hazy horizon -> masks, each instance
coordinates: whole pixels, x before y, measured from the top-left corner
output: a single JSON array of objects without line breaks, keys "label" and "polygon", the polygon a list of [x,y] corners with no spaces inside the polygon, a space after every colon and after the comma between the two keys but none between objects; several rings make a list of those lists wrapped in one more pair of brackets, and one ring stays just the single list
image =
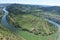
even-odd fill
[{"label": "hazy horizon", "polygon": [[15,0],[0,0],[0,4],[4,3],[2,4],[7,3],[13,3],[22,4],[26,4],[37,5],[45,5],[56,6],[60,6],[60,0],[17,0],[19,1]]}]

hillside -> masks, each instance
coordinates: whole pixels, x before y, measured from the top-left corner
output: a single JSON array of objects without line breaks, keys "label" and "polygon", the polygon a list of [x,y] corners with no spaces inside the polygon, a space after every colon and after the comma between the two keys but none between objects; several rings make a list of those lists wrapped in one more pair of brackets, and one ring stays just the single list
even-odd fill
[{"label": "hillside", "polygon": [[[46,20],[44,19],[48,19],[60,24],[60,20],[59,22],[60,18],[60,7],[58,6],[52,6],[38,5],[34,5],[20,4],[0,4],[0,38],[1,36],[0,40],[57,40],[58,38],[59,33],[60,35],[60,31],[57,29],[60,29],[56,26],[50,23]],[[6,10],[10,13],[9,14],[6,18],[9,24],[10,24],[17,29],[14,33],[9,30],[10,29],[4,28],[6,27],[2,24],[1,20],[3,15],[4,15],[4,11],[1,9],[5,8],[6,6]],[[59,31],[59,32],[58,33],[58,31]]]},{"label": "hillside", "polygon": [[2,25],[1,21],[2,15],[3,17],[2,9],[0,7],[1,12],[0,13],[0,40],[25,40],[25,39],[13,33],[8,29],[7,29]]},{"label": "hillside", "polygon": [[[55,16],[57,11],[54,11],[52,11],[56,9],[54,8],[54,7],[50,9],[47,9],[51,7],[50,5],[50,7],[48,6],[49,7],[44,6],[34,5],[29,5],[17,4],[13,4],[6,7],[8,8],[5,10],[9,11],[9,15],[7,19],[8,19],[9,23],[11,24],[18,29],[17,34],[21,36],[27,40],[57,40],[54,38],[56,38],[58,33],[57,34],[58,28],[56,26],[50,23],[46,20],[44,19],[48,18],[46,17],[51,18],[52,15],[54,18],[54,14]],[[57,10],[59,10],[57,8],[59,7],[56,7]],[[46,10],[47,10],[47,11],[46,12]],[[58,15],[58,12],[57,14]],[[50,39],[50,38],[51,38],[52,39]]]}]

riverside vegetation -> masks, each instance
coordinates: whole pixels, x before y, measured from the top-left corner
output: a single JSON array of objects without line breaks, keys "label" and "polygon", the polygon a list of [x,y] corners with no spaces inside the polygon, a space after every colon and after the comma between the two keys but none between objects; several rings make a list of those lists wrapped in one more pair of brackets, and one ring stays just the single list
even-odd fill
[{"label": "riverside vegetation", "polygon": [[[28,5],[24,5],[20,4],[22,5],[18,4],[14,4],[12,5],[11,5],[7,7],[7,11],[9,11],[9,17],[7,18],[10,24],[14,25],[14,27],[16,27],[18,29],[17,34],[21,36],[27,40],[57,40],[58,35],[57,37],[58,34],[57,32],[58,30],[58,28],[54,25],[50,23],[46,20],[45,21],[46,15],[44,14],[49,12],[44,12],[44,11],[39,9],[36,7]],[[8,19],[9,18],[11,19]]]},{"label": "riverside vegetation", "polygon": [[25,39],[19,36],[18,36],[10,31],[10,30],[5,28],[2,24],[1,21],[1,17],[2,19],[3,14],[4,13],[0,12],[0,40],[25,40]]},{"label": "riverside vegetation", "polygon": [[[47,9],[45,10],[45,8],[41,6],[38,6],[38,5],[10,4],[9,6],[6,7],[6,9],[9,13],[8,17],[7,17],[7,20],[8,20],[9,24],[13,25],[13,27],[15,27],[18,30],[15,32],[16,34],[13,33],[11,31],[9,31],[9,29],[4,28],[4,26],[2,25],[2,23],[1,23],[1,18],[2,18],[2,16],[0,17],[0,37],[1,37],[1,40],[57,40],[58,39],[58,36],[60,34],[60,32],[58,34],[57,31],[58,31],[58,27],[50,23],[47,20],[45,20],[48,17],[49,18],[51,16],[52,17],[54,14],[57,14],[53,12],[50,12],[50,10],[48,12]],[[0,15],[4,15],[1,12]],[[20,35],[18,36],[18,35]],[[48,7],[47,7],[48,8]],[[43,9],[43,10],[42,9]],[[47,11],[47,12],[46,12]],[[53,13],[53,14],[52,14]]]}]

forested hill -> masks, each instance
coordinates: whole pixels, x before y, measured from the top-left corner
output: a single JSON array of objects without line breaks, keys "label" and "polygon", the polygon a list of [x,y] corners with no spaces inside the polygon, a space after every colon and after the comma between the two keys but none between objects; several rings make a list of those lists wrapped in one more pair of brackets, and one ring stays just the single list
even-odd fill
[{"label": "forested hill", "polygon": [[58,6],[51,6],[39,5],[33,5],[21,4],[9,4],[11,5],[7,6],[7,10],[10,12],[14,12],[15,10],[15,13],[19,12],[17,13],[21,12],[25,12],[36,11],[49,12],[54,12],[58,14],[60,14],[60,7]]}]

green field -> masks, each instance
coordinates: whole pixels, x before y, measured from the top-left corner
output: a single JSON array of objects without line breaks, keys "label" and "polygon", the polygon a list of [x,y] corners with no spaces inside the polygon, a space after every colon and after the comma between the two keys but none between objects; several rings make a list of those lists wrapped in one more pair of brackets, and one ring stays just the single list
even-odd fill
[{"label": "green field", "polygon": [[[51,24],[47,21],[42,18],[43,17],[38,17],[31,14],[21,14],[17,15],[13,15],[12,17],[16,23],[18,23],[20,27],[24,28],[22,29],[26,29],[33,32],[31,33],[30,33],[27,31],[23,31],[19,29],[19,31],[17,31],[17,34],[21,36],[27,40],[56,40],[58,36],[58,33],[56,33],[58,29],[57,27],[52,24]],[[32,28],[35,28],[35,30],[32,30]],[[36,32],[38,35],[35,35]],[[40,34],[37,33],[41,32],[40,33]],[[54,30],[55,30],[55,31],[54,32]]]},{"label": "green field", "polygon": [[10,29],[7,29],[3,26],[1,22],[2,14],[1,12],[0,14],[0,40],[26,40],[24,38],[17,35],[16,35],[10,31],[8,30]]},{"label": "green field", "polygon": [[19,31],[18,34],[19,35],[23,37],[27,40],[57,40],[58,38],[59,33],[56,33],[48,36],[36,35],[26,32],[22,31]]},{"label": "green field", "polygon": [[[5,27],[4,25],[2,25],[1,20],[2,17],[4,14],[1,13],[5,13],[2,10],[0,10],[1,12],[0,12],[0,36],[1,37],[0,40],[60,40],[60,31],[58,32],[58,27],[48,22],[47,20],[45,20],[47,18],[48,19],[48,18],[52,18],[53,19],[53,18],[59,18],[60,17],[60,15],[58,15],[59,13],[58,12],[60,11],[56,8],[56,10],[55,10],[55,7],[51,7],[52,9],[50,9],[50,7],[42,7],[42,6],[38,6],[38,5],[23,5],[23,4],[10,4],[9,6],[8,5],[6,9],[9,12],[9,15],[7,16],[7,22],[12,25],[12,26],[15,27],[17,30],[13,33],[9,29],[6,28]],[[45,9],[47,9],[45,10]],[[2,8],[3,9],[3,8]],[[55,10],[55,11],[54,11]],[[55,12],[56,11],[56,12]],[[59,22],[59,21],[58,22]]]}]

